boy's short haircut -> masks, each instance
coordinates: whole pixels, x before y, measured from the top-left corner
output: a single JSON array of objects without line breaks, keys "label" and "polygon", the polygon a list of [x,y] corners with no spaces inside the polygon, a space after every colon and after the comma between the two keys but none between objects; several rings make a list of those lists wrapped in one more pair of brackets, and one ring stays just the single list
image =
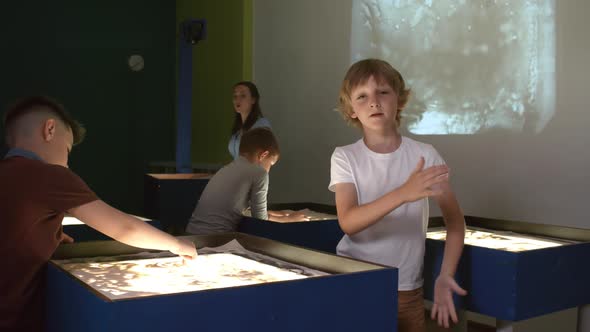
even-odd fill
[{"label": "boy's short haircut", "polygon": [[252,155],[258,152],[263,151],[269,151],[269,156],[279,156],[280,154],[278,143],[275,136],[269,128],[263,127],[259,127],[247,131],[242,135],[240,144],[239,153],[241,155]]},{"label": "boy's short haircut", "polygon": [[36,111],[46,111],[56,116],[58,120],[59,120],[72,130],[73,138],[73,146],[81,143],[85,136],[86,130],[80,123],[73,119],[69,113],[65,109],[62,104],[51,98],[46,96],[30,96],[19,100],[9,107],[3,118],[3,125],[8,136],[11,132],[11,128],[21,116]]},{"label": "boy's short haircut", "polygon": [[379,82],[384,82],[393,88],[397,95],[398,101],[398,111],[396,115],[396,123],[399,128],[401,117],[401,112],[406,105],[410,95],[410,89],[406,89],[405,81],[400,73],[387,62],[379,59],[366,59],[357,62],[352,65],[347,72],[341,86],[339,94],[339,103],[338,110],[346,121],[350,124],[361,128],[360,121],[356,118],[352,118],[353,110],[351,103],[351,92],[358,86],[365,83],[372,77]]}]

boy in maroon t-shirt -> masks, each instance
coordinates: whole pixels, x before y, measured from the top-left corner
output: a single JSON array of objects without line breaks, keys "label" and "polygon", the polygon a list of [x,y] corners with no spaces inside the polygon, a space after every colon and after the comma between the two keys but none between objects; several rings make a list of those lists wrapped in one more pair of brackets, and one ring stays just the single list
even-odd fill
[{"label": "boy in maroon t-shirt", "polygon": [[68,168],[68,155],[72,147],[83,139],[85,129],[68,115],[60,104],[46,97],[29,97],[18,102],[5,113],[4,126],[6,133],[6,140],[9,150],[0,163],[0,245],[0,261],[6,266],[0,278],[0,331],[43,331],[44,303],[44,275],[46,264],[60,242],[72,242],[71,238],[62,232],[61,222],[66,212],[106,235],[129,245],[148,249],[167,250],[191,260],[197,255],[194,244],[162,232],[139,220],[110,206],[98,198],[79,177]]}]

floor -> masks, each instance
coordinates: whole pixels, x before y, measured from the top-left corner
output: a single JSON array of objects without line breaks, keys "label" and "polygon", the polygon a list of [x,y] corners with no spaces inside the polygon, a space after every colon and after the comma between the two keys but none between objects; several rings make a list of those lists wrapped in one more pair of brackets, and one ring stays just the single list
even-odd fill
[{"label": "floor", "polygon": [[[451,328],[447,329],[439,327],[436,322],[430,318],[429,312],[425,312],[426,322],[426,332],[446,332],[453,331]],[[469,321],[468,320],[467,332],[494,332],[496,331],[495,327],[485,325]]]}]

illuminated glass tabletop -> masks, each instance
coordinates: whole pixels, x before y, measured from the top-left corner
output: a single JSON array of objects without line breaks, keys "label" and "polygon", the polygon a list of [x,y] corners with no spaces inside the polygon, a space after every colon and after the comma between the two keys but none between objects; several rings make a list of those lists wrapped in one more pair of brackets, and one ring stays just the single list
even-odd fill
[{"label": "illuminated glass tabletop", "polygon": [[[468,227],[465,234],[465,244],[499,250],[514,252],[519,252],[546,248],[555,247],[571,243],[566,241],[526,235],[511,232],[499,231],[470,227]],[[427,233],[427,238],[437,240],[446,240],[446,230],[442,228],[431,229]]]},{"label": "illuminated glass tabletop", "polygon": [[[84,223],[80,220],[74,217],[67,215],[69,216],[65,216],[62,221],[62,226],[80,225],[84,225]],[[150,221],[150,219],[134,215],[130,215],[132,216],[139,219],[143,221]]]},{"label": "illuminated glass tabletop", "polygon": [[249,285],[264,283],[308,278],[310,274],[295,266],[276,266],[269,262],[258,261],[232,253],[213,253],[200,255],[193,261],[185,263],[178,257],[163,257],[102,262],[90,260],[86,262],[56,262],[64,269],[90,287],[112,300],[132,298],[144,296],[179,293]]},{"label": "illuminated glass tabletop", "polygon": [[[289,209],[280,211],[291,213],[300,213],[304,216],[299,221],[303,222],[304,221],[314,221],[333,220],[337,220],[337,215],[323,213],[311,210],[306,208],[307,209],[295,210],[291,210]],[[243,211],[243,215],[247,217],[252,217],[251,211],[249,208]]]}]

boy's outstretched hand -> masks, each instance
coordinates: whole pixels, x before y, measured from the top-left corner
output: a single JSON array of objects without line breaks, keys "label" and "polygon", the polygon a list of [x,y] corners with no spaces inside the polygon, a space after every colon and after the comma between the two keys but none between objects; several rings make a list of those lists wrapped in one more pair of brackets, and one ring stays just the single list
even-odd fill
[{"label": "boy's outstretched hand", "polygon": [[449,327],[449,315],[454,323],[458,323],[458,319],[454,304],[452,294],[456,293],[463,296],[467,294],[467,291],[461,288],[451,276],[447,275],[439,275],[435,282],[434,297],[434,303],[431,312],[431,317],[433,320],[437,320],[439,326]]},{"label": "boy's outstretched hand", "polygon": [[176,239],[178,240],[177,247],[173,249],[169,250],[173,253],[182,257],[183,259],[188,260],[192,260],[196,258],[197,256],[197,252],[195,246],[193,242],[181,239]]},{"label": "boy's outstretched hand", "polygon": [[432,166],[424,169],[425,162],[424,157],[421,157],[416,167],[406,182],[400,187],[403,191],[406,202],[413,202],[420,199],[431,196],[439,195],[442,193],[440,189],[438,189],[436,185],[444,181],[448,181],[449,173],[449,168],[445,165]]}]

